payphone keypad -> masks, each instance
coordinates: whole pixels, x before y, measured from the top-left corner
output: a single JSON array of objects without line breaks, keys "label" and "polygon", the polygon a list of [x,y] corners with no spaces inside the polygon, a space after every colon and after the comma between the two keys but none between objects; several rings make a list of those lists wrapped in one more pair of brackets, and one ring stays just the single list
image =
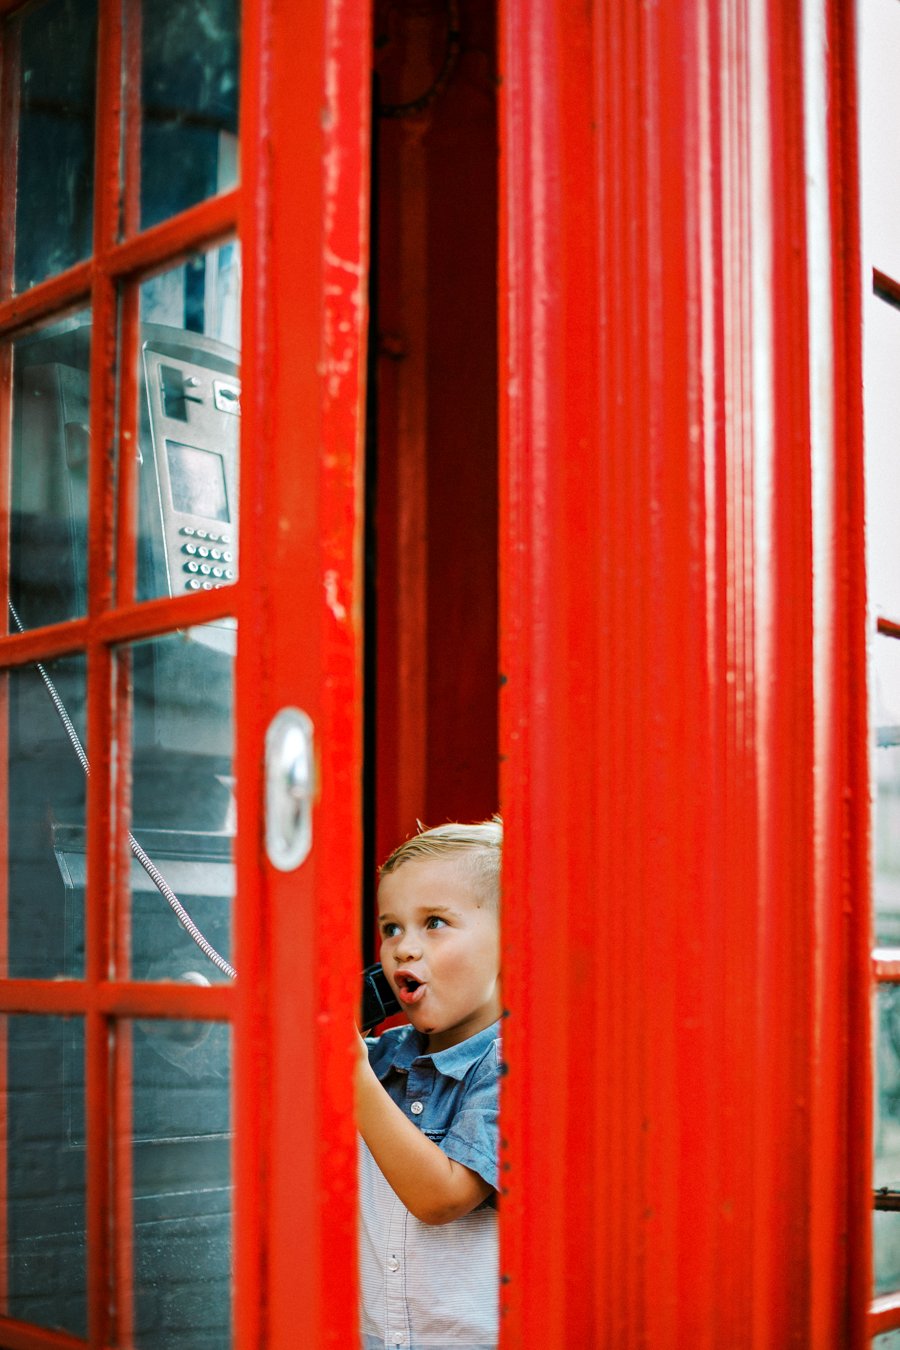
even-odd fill
[{"label": "payphone keypad", "polygon": [[[227,533],[218,533],[184,525],[178,533],[187,540],[182,546],[182,554],[187,555],[187,560],[181,566],[186,575],[185,590],[216,589],[235,580],[236,574],[233,549],[227,546],[231,544],[231,536]],[[209,585],[204,584],[204,579],[209,579]]]}]

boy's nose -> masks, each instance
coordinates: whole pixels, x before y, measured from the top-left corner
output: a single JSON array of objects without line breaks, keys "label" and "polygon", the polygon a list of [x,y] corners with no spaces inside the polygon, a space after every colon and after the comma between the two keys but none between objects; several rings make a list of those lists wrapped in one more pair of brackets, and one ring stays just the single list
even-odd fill
[{"label": "boy's nose", "polygon": [[409,960],[417,959],[421,954],[421,945],[413,935],[405,934],[396,945],[394,952],[395,962],[400,965]]}]

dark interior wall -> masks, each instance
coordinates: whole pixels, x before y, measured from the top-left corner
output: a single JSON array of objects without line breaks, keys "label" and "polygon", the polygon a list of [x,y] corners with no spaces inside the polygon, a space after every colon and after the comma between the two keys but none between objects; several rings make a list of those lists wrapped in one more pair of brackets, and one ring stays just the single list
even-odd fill
[{"label": "dark interior wall", "polygon": [[[399,116],[381,115],[377,123],[375,229],[377,240],[377,551],[375,853],[380,857],[420,819],[431,825],[450,818],[479,819],[497,809],[497,143],[494,9],[482,0],[464,0],[458,7],[437,0],[406,1],[376,8],[376,75],[384,112],[425,95],[425,102]],[[459,25],[458,54],[452,52],[454,26]],[[440,78],[449,53],[449,78]]]}]

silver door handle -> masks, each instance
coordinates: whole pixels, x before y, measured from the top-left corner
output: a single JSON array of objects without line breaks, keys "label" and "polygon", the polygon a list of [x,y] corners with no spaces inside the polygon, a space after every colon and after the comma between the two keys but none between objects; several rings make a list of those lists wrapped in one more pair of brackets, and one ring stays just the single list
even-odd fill
[{"label": "silver door handle", "polygon": [[297,708],[284,707],[273,718],[266,733],[266,798],[265,827],[267,856],[275,868],[286,872],[294,870],[308,857],[312,844],[312,817],[316,783],[313,723],[306,713]]}]

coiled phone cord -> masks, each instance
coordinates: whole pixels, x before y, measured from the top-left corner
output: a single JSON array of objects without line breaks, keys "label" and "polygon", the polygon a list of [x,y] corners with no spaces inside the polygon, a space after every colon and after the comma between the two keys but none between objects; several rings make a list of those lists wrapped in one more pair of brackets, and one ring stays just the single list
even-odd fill
[{"label": "coiled phone cord", "polygon": [[[164,897],[181,925],[207,958],[229,979],[235,979],[237,972],[206,938],[197,926],[162,874],[129,830],[128,843],[132,854]],[[36,667],[52,701],[56,712],[86,776],[90,775],[89,761],[71,718],[55,685],[42,663],[36,662]],[[12,603],[8,600],[8,608],[14,624],[20,633],[24,633],[25,629]]]}]

